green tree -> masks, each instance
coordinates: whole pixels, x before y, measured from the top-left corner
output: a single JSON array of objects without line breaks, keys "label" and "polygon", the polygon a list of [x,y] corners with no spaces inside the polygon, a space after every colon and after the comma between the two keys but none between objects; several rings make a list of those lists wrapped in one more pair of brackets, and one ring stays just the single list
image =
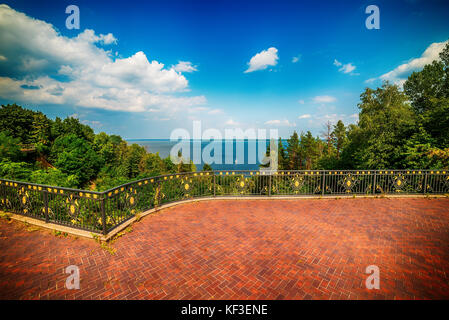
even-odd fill
[{"label": "green tree", "polygon": [[80,123],[79,119],[71,117],[67,117],[62,123],[62,133],[59,134],[62,135],[66,135],[73,134],[80,138],[82,138],[90,143],[94,142],[95,134],[92,128],[87,125]]},{"label": "green tree", "polygon": [[432,159],[427,156],[433,148],[434,143],[434,139],[428,134],[422,126],[418,126],[417,130],[410,138],[405,141],[403,148],[402,155],[402,162],[399,166],[403,168],[427,168],[432,167]]},{"label": "green tree", "polygon": [[4,160],[15,161],[19,160],[22,156],[20,149],[19,138],[14,138],[8,135],[8,133],[4,131],[0,132],[0,159]]},{"label": "green tree", "polygon": [[396,168],[403,159],[403,146],[406,141],[414,131],[415,121],[415,117],[412,109],[408,102],[408,97],[395,85],[385,82],[382,87],[375,90],[367,88],[361,96],[360,110],[358,126],[353,126],[349,136],[351,141],[348,147],[350,153],[346,155],[345,160],[350,162],[349,166],[353,168],[370,169]]},{"label": "green tree", "polygon": [[327,121],[325,125],[324,124],[324,129],[321,133],[321,137],[323,138],[326,143],[326,147],[325,151],[328,157],[331,157],[334,153],[334,141],[335,137],[334,134],[335,130],[332,129],[332,125],[330,121]]},{"label": "green tree", "polygon": [[212,167],[208,163],[204,163],[203,166],[202,171],[213,171]]},{"label": "green tree", "polygon": [[404,84],[404,91],[409,96],[412,106],[418,114],[421,114],[432,109],[432,100],[449,98],[449,40],[448,40],[445,47],[439,55],[440,60],[434,61],[430,64],[424,66],[423,70],[414,72],[412,73]]},{"label": "green tree", "polygon": [[51,138],[53,141],[60,136],[64,135],[64,126],[62,121],[61,118],[57,117],[56,117],[54,121],[51,124],[50,132],[51,134]]},{"label": "green tree", "polygon": [[103,163],[101,158],[96,154],[89,143],[85,140],[73,134],[69,134],[69,135],[58,137],[54,143],[51,150],[51,157],[53,160],[53,164],[64,173],[71,175],[75,175],[78,179],[80,187],[85,185],[96,176]]},{"label": "green tree", "polygon": [[0,163],[0,177],[7,179],[24,181],[28,181],[33,169],[32,165],[28,163],[24,162],[12,162],[4,158]]},{"label": "green tree", "polygon": [[343,149],[346,145],[348,140],[347,135],[346,128],[344,124],[340,119],[335,126],[334,124],[332,135],[333,143],[336,150],[336,155],[337,159],[340,159],[340,155]]},{"label": "green tree", "polygon": [[34,183],[58,186],[71,188],[75,188],[79,186],[78,176],[74,175],[68,175],[64,173],[58,169],[54,168],[51,168],[46,170],[35,170],[30,174],[29,181]]},{"label": "green tree", "polygon": [[319,138],[315,139],[310,131],[305,134],[301,134],[300,141],[300,148],[302,156],[301,158],[304,160],[304,165],[306,170],[309,170],[315,168],[320,156],[323,149]]},{"label": "green tree", "polygon": [[38,114],[34,114],[33,120],[31,128],[30,137],[31,142],[37,144],[39,143],[45,145],[49,144],[50,140],[51,121],[43,114],[41,113],[36,113]]},{"label": "green tree", "polygon": [[432,108],[431,100],[435,98],[439,99],[449,96],[449,87],[447,89],[445,75],[446,77],[445,64],[440,61],[433,61],[431,64],[424,66],[423,70],[412,73],[404,84],[404,90],[408,97],[410,98],[411,104],[417,114],[424,114]]},{"label": "green tree", "polygon": [[176,166],[168,156],[167,158],[163,159],[164,167],[166,171],[166,172],[171,173],[175,173],[176,171]]},{"label": "green tree", "polygon": [[32,130],[32,126],[34,119],[35,112],[21,107],[15,104],[11,105],[2,105],[0,108],[0,130],[5,131],[11,136],[19,139],[20,143],[31,143],[30,139],[29,134]]},{"label": "green tree", "polygon": [[449,146],[449,52],[449,40],[440,55],[440,60],[431,62],[431,64],[424,66],[423,70],[415,72],[410,76],[404,84],[404,90],[410,99],[411,104],[417,115],[417,119],[418,125],[423,127],[426,132],[428,132],[431,138],[435,139],[435,147],[440,148],[445,148]]},{"label": "green tree", "polygon": [[141,146],[137,144],[133,144],[128,148],[128,152],[126,160],[127,172],[127,177],[132,178],[133,178],[137,177],[140,173],[144,171],[144,166],[142,162],[143,159],[145,154],[146,154],[146,150]]},{"label": "green tree", "polygon": [[280,137],[278,140],[278,168],[279,170],[283,170],[287,169],[287,162],[288,160],[286,150],[282,142],[282,140]]},{"label": "green tree", "polygon": [[39,154],[47,154],[49,150],[51,134],[51,127],[52,123],[44,114],[40,113],[35,113],[29,137],[29,141],[34,144],[36,149]]},{"label": "green tree", "polygon": [[295,130],[294,132],[291,136],[287,141],[287,146],[286,151],[287,149],[286,169],[289,170],[298,170],[302,168],[302,162],[299,138],[297,133]]},{"label": "green tree", "polygon": [[443,168],[448,169],[449,167],[449,148],[445,148],[444,150],[436,148],[431,148],[426,154],[427,157],[430,161],[430,166],[428,167],[435,168]]},{"label": "green tree", "polygon": [[118,164],[120,159],[120,151],[119,147],[122,142],[121,137],[112,135],[110,136],[103,132],[101,132],[95,136],[93,143],[93,148],[96,153],[101,156],[104,161],[105,165],[109,167],[114,166]]},{"label": "green tree", "polygon": [[142,161],[143,165],[143,171],[144,175],[149,176],[156,176],[169,173],[175,173],[176,171],[175,166],[169,158],[163,160],[158,153],[146,153]]}]

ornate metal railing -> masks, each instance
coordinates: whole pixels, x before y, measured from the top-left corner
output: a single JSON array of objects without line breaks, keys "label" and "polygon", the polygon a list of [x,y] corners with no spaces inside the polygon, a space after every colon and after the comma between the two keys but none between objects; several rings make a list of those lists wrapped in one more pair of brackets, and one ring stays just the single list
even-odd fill
[{"label": "ornate metal railing", "polygon": [[128,183],[103,192],[80,190],[0,179],[0,210],[7,211],[54,223],[105,234],[139,213],[168,203],[196,198],[231,196],[320,196],[355,195],[422,194],[440,194],[449,193],[449,172],[442,170],[332,170],[280,171],[273,173],[258,171],[234,171],[197,172],[172,174],[148,178]]}]

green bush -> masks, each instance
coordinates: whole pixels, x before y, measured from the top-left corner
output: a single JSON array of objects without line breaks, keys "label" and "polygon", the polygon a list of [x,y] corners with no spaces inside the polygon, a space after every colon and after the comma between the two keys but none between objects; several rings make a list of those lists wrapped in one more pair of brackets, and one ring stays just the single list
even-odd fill
[{"label": "green bush", "polygon": [[68,175],[55,168],[51,168],[46,170],[41,170],[43,169],[33,171],[30,175],[28,180],[33,183],[64,187],[75,188],[79,185],[79,181],[77,175]]}]

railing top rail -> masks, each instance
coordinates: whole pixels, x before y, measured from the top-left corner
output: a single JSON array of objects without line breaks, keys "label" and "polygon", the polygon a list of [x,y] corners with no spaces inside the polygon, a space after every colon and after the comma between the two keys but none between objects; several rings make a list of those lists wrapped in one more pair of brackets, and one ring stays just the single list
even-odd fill
[{"label": "railing top rail", "polygon": [[28,185],[32,186],[41,187],[42,189],[46,189],[49,188],[56,189],[73,192],[78,192],[94,194],[101,195],[103,194],[103,192],[87,190],[70,188],[57,186],[51,185],[38,184],[29,182],[13,180],[6,179],[0,178],[0,181],[5,182],[14,183],[22,185]]},{"label": "railing top rail", "polygon": [[220,173],[234,173],[235,175],[254,172],[259,172],[263,175],[274,175],[277,173],[288,173],[292,174],[301,173],[318,173],[344,174],[348,173],[371,174],[377,173],[388,174],[399,172],[422,174],[428,173],[445,174],[447,169],[375,169],[377,170],[369,169],[365,169],[343,170],[339,169],[327,170],[277,170],[272,173],[267,170],[223,170],[205,171],[187,172],[168,174],[149,177],[136,180],[114,187],[104,191],[98,191],[86,190],[63,187],[33,183],[22,181],[12,180],[0,178],[0,181],[25,185],[29,185],[44,188],[56,188],[62,190],[74,192],[80,192],[101,195],[103,195],[115,190],[149,180],[157,180],[162,179],[165,177],[175,176],[177,177],[182,176],[207,174],[216,175],[220,175]]},{"label": "railing top rail", "polygon": [[[192,174],[197,173],[197,174],[202,173],[206,173],[206,171],[198,171],[194,172],[187,172],[168,174],[155,176],[149,177],[144,178],[129,182],[126,183],[118,186],[116,186],[107,190],[103,191],[103,193],[108,193],[117,189],[118,189],[141,182],[147,181],[153,179],[153,180],[157,180],[165,177],[176,176],[183,176]],[[207,172],[210,173],[214,171],[212,171]]]}]

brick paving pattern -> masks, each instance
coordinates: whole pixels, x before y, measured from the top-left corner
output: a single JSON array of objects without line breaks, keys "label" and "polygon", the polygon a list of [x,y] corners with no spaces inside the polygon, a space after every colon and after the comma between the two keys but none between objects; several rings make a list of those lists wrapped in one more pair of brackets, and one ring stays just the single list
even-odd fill
[{"label": "brick paving pattern", "polygon": [[[20,222],[0,221],[0,299],[449,299],[449,199],[361,199],[246,200],[218,200],[189,203],[162,210],[133,224],[131,232],[125,234],[111,245],[116,251],[115,256],[103,249],[93,240],[52,235],[50,231],[41,229],[34,231]],[[65,288],[66,275],[63,270],[70,265],[80,266],[80,290],[69,290]],[[367,290],[365,268],[370,265],[377,265],[380,270],[380,290]]]}]

